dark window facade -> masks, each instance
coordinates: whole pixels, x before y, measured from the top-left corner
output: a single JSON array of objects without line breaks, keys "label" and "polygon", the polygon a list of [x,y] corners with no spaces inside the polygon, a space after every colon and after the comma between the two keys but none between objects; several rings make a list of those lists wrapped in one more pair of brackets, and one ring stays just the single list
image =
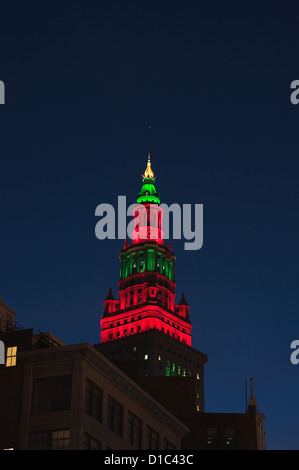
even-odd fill
[{"label": "dark window facade", "polygon": [[237,436],[236,429],[234,428],[226,428],[225,431],[224,444],[225,448],[230,449],[236,449],[237,447]]},{"label": "dark window facade", "polygon": [[34,432],[30,433],[29,442],[29,450],[58,450],[69,449],[70,439],[70,429],[64,429],[62,430],[51,430],[38,432]]},{"label": "dark window facade", "polygon": [[207,433],[207,448],[212,449],[219,449],[219,430],[216,428],[208,428]]},{"label": "dark window facade", "polygon": [[163,450],[175,450],[176,448],[176,446],[167,439],[165,437],[163,440]]},{"label": "dark window facade", "polygon": [[130,444],[137,448],[137,449],[141,449],[142,439],[142,420],[135,415],[131,412],[129,410],[128,415],[128,430],[129,440]]},{"label": "dark window facade", "polygon": [[158,450],[159,448],[159,433],[149,426],[147,426],[147,431],[146,435],[147,441],[147,449],[150,450]]},{"label": "dark window facade", "polygon": [[32,408],[32,413],[40,413],[66,410],[70,409],[71,399],[71,389],[72,379],[71,374],[67,376],[61,376],[41,378],[35,379],[33,385]]},{"label": "dark window facade", "polygon": [[85,431],[84,436],[84,450],[101,450],[101,442],[91,436],[87,433]]},{"label": "dark window facade", "polygon": [[100,422],[102,421],[102,400],[103,394],[102,389],[89,380],[87,378],[86,385],[85,410],[88,414]]},{"label": "dark window facade", "polygon": [[112,397],[113,396],[108,395],[108,403],[107,424],[108,428],[120,436],[122,436],[123,411],[123,406],[116,400]]}]

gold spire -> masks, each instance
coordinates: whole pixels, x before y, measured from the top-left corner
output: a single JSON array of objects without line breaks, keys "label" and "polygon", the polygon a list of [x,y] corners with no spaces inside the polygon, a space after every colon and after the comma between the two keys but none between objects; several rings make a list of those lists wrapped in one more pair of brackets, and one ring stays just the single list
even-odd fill
[{"label": "gold spire", "polygon": [[149,126],[149,137],[148,152],[148,156],[147,167],[144,173],[143,178],[154,178],[154,174],[151,167],[150,152],[150,132],[151,126]]},{"label": "gold spire", "polygon": [[143,178],[154,178],[154,174],[151,167],[150,155],[148,155],[148,160],[146,169],[144,173]]}]

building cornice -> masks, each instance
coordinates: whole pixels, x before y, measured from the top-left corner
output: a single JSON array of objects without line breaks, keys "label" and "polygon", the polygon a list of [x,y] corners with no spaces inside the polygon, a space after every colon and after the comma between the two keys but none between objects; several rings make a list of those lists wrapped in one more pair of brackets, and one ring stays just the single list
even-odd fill
[{"label": "building cornice", "polygon": [[145,408],[160,418],[161,421],[171,427],[181,437],[189,432],[189,428],[179,420],[158,402],[104,356],[93,346],[87,343],[78,344],[53,348],[41,349],[19,352],[18,356],[18,360],[22,363],[24,367],[36,364],[40,366],[42,362],[51,362],[54,360],[68,360],[85,359],[102,373],[118,387],[122,388],[124,392],[131,396]]}]

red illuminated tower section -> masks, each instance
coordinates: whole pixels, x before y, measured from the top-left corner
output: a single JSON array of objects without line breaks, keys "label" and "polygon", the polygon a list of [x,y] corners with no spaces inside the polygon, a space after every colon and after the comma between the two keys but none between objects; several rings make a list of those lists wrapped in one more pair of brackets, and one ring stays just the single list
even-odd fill
[{"label": "red illuminated tower section", "polygon": [[143,176],[143,185],[133,212],[134,222],[134,229],[132,233],[132,245],[126,243],[120,254],[119,300],[115,300],[111,290],[104,302],[104,311],[101,321],[101,343],[140,333],[149,330],[157,330],[188,346],[191,346],[191,331],[192,327],[189,317],[189,307],[183,295],[179,304],[175,305],[175,255],[169,243],[167,247],[163,245],[163,209],[159,206],[160,201],[155,188],[155,178],[151,166],[150,155],[148,155],[147,167]]}]

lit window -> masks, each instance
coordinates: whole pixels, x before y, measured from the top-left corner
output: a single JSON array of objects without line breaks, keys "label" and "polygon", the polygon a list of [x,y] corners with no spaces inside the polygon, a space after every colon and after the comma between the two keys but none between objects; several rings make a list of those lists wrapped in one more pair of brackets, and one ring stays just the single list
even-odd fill
[{"label": "lit window", "polygon": [[219,447],[219,433],[218,429],[214,428],[208,428],[207,431],[207,448],[211,448],[218,449]]},{"label": "lit window", "polygon": [[144,359],[147,360],[148,358],[148,354],[145,354]]},{"label": "lit window", "polygon": [[200,378],[200,376],[198,372],[197,374],[197,380],[201,379]]},{"label": "lit window", "polygon": [[6,367],[11,367],[16,365],[16,358],[17,350],[17,346],[13,347],[8,347],[7,350]]},{"label": "lit window", "polygon": [[237,446],[237,441],[236,430],[233,428],[229,428],[225,429],[225,447],[235,449]]},{"label": "lit window", "polygon": [[63,430],[51,431],[40,431],[31,433],[29,439],[29,449],[32,450],[68,449],[70,440],[70,431],[67,429]]},{"label": "lit window", "polygon": [[52,437],[51,441],[52,445],[52,449],[65,449],[69,448],[70,434],[70,430],[66,430],[53,431],[52,433]]},{"label": "lit window", "polygon": [[197,412],[199,412],[199,406],[198,404],[196,408]]},{"label": "lit window", "polygon": [[158,360],[161,361],[161,355],[158,355]]}]

